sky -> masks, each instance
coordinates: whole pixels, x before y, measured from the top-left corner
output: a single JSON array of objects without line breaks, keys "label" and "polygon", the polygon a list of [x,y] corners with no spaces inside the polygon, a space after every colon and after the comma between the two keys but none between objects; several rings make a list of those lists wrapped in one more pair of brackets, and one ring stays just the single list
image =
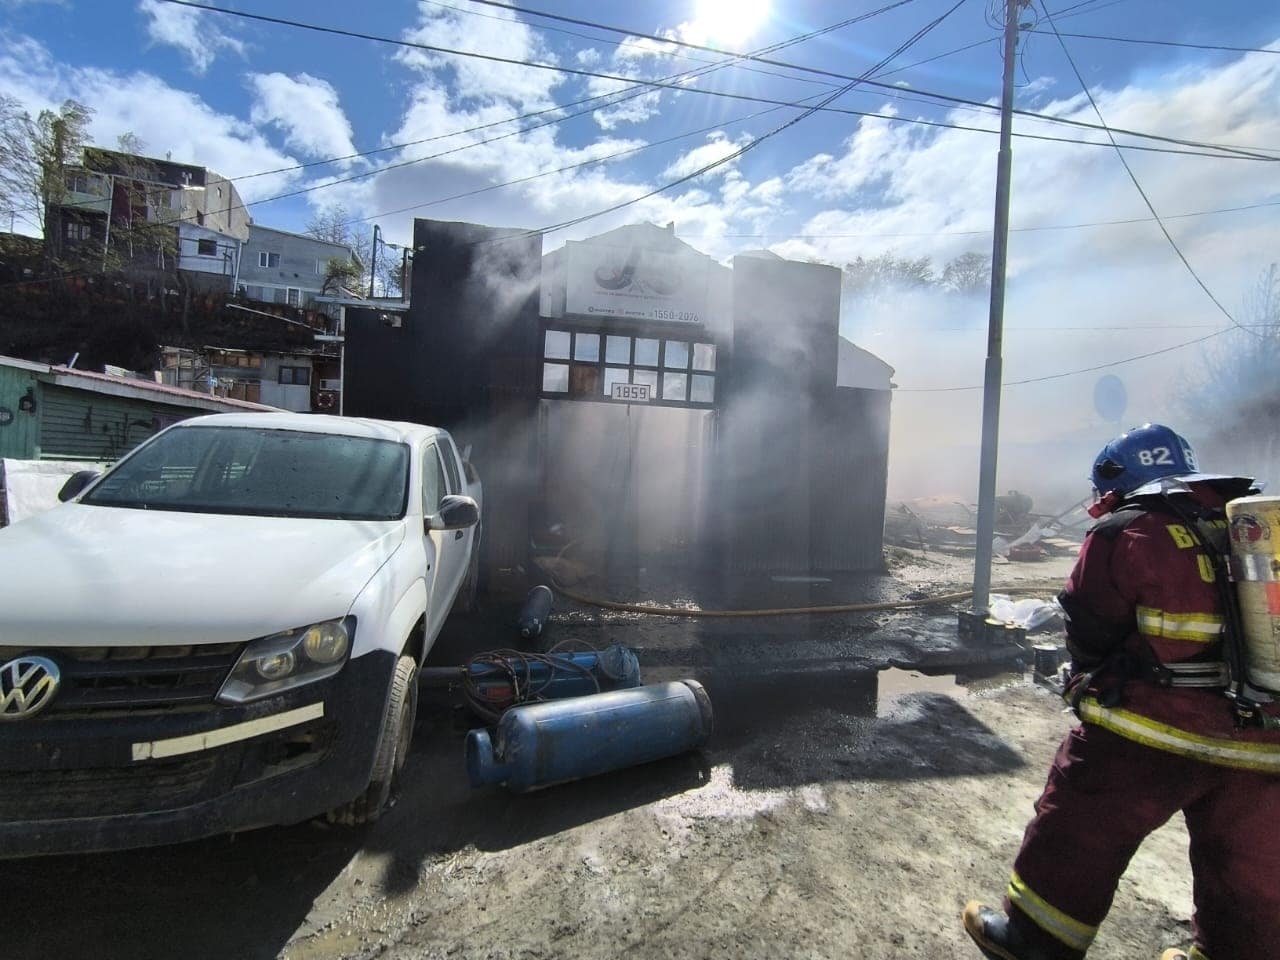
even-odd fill
[{"label": "sky", "polygon": [[[351,4],[311,0],[223,0],[230,9],[414,43],[550,65],[540,69],[228,16],[154,0],[0,0],[0,91],[36,111],[73,97],[94,109],[90,135],[102,146],[133,132],[153,155],[196,163],[233,178],[257,223],[300,231],[318,210],[341,204],[358,230],[377,225],[394,244],[410,241],[414,216],[530,228],[562,223],[658,191],[646,199],[545,237],[546,250],[630,222],[674,223],[677,236],[720,260],[752,248],[835,263],[882,254],[931,258],[936,268],[964,252],[990,253],[998,119],[994,109],[937,102],[934,92],[994,106],[1000,93],[1000,46],[985,0],[917,0],[772,52],[772,59],[845,76],[861,76],[942,14],[944,20],[878,70],[881,86],[856,86],[813,115],[759,100],[792,102],[831,94],[842,79],[643,39],[641,33],[743,53],[782,43],[889,4],[892,0],[657,0],[527,0],[534,9],[623,29],[615,32],[461,0]],[[1092,439],[1115,432],[1092,407],[1092,386],[1103,372],[1121,376],[1129,392],[1125,420],[1169,419],[1179,387],[1197,376],[1197,357],[1242,335],[1177,347],[1232,325],[1180,261],[1102,133],[1019,116],[1014,133],[1094,141],[1090,144],[1015,138],[1004,361],[1005,380],[1056,378],[1005,389],[1002,437],[1032,449],[1047,431]],[[1280,155],[1280,55],[1064,37],[1066,47],[1110,127]],[[918,295],[848,306],[841,331],[895,366],[895,473],[937,474],[954,456],[968,475],[981,397],[987,306],[984,300]],[[1268,264],[1280,258],[1280,167],[1263,160],[1126,151],[1134,175],[1189,263],[1232,318],[1243,315],[1247,291]],[[1099,121],[1045,16],[1065,33],[1280,50],[1280,5],[1244,0],[1055,0],[1025,10],[1015,100],[1019,109],[1092,123]],[[638,88],[581,72],[670,81],[676,89]],[[1173,347],[1164,354],[1088,374],[1056,375]],[[660,189],[753,142],[743,155],[666,191]],[[1169,149],[1197,149],[1123,136],[1122,142]]]}]

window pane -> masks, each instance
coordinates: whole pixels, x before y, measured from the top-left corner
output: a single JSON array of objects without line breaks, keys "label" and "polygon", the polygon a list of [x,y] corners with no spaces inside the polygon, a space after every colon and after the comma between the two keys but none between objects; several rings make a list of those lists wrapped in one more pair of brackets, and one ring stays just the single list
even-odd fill
[{"label": "window pane", "polygon": [[716,370],[715,361],[716,349],[714,344],[696,343],[693,349],[693,369],[703,371],[712,371]]},{"label": "window pane", "polygon": [[610,367],[606,367],[604,372],[603,389],[603,394],[607,396],[611,395],[612,391],[612,387],[614,383],[629,383],[628,376],[629,372],[627,368]]},{"label": "window pane", "polygon": [[688,375],[681,373],[668,373],[663,374],[663,383],[662,398],[668,400],[687,400],[687,385]]},{"label": "window pane", "polygon": [[558,392],[563,393],[568,391],[569,383],[569,368],[567,364],[561,364],[543,363],[543,383],[542,388],[544,392]]},{"label": "window pane", "polygon": [[597,361],[599,357],[599,334],[578,333],[575,338],[574,351],[574,359],[584,361]]},{"label": "window pane", "polygon": [[428,445],[425,449],[423,457],[422,478],[422,508],[424,516],[429,516],[434,514],[438,511],[440,502],[445,493],[445,484],[439,458],[434,445]]},{"label": "window pane", "polygon": [[714,402],[714,388],[715,380],[714,376],[694,375],[692,379],[689,399],[694,402],[709,403]]},{"label": "window pane", "polygon": [[659,341],[655,339],[637,338],[635,342],[635,353],[634,364],[644,366],[657,366]]},{"label": "window pane", "polygon": [[606,362],[613,363],[627,364],[631,362],[630,354],[630,337],[608,336],[606,340]]},{"label": "window pane", "polygon": [[571,370],[570,381],[570,391],[572,395],[594,397],[600,394],[600,383],[601,379],[599,367],[594,366],[574,364]]},{"label": "window pane", "polygon": [[544,357],[551,359],[570,359],[570,333],[565,331],[547,330],[545,337]]},{"label": "window pane", "polygon": [[650,386],[652,395],[656,396],[658,384],[658,375],[657,371],[634,369],[632,372],[632,383],[637,384],[646,384]]},{"label": "window pane", "polygon": [[689,344],[685,342],[667,340],[665,344],[665,350],[663,366],[669,368],[686,369],[689,364]]}]

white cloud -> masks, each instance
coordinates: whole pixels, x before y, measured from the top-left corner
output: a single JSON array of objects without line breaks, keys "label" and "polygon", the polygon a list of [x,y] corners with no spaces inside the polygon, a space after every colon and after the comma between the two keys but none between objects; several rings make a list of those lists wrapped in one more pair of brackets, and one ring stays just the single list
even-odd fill
[{"label": "white cloud", "polygon": [[221,30],[199,10],[161,2],[157,0],[140,0],[138,9],[147,19],[147,33],[154,43],[176,47],[187,55],[194,73],[203,74],[217,57],[219,50],[224,49],[243,55],[245,51],[243,42]]},{"label": "white cloud", "polygon": [[[722,131],[716,131],[708,135],[707,142],[686,152],[668,166],[661,174],[663,179],[672,180],[688,176],[713,163],[724,160],[750,142],[751,138],[748,134],[741,137],[736,141],[730,140]],[[734,161],[730,161],[708,171],[703,175],[708,177],[726,173],[733,168]]]},{"label": "white cloud", "polygon": [[[794,167],[786,176],[790,200],[798,209],[806,196],[827,202],[804,224],[803,233],[863,235],[826,240],[796,240],[777,246],[780,253],[824,256],[837,261],[898,247],[944,259],[974,245],[975,239],[947,236],[963,230],[988,231],[991,226],[996,137],[990,134],[914,127],[908,124],[864,118],[838,154],[819,154]],[[1280,117],[1273,108],[1280,96],[1280,64],[1265,55],[1252,55],[1213,70],[1184,70],[1149,84],[1094,92],[1109,125],[1191,139],[1249,145],[1280,143]],[[1112,149],[1023,139],[1014,140],[1012,221],[1015,228],[1148,216],[1147,211]],[[1159,212],[1173,214],[1245,204],[1275,196],[1274,169],[1267,163],[1130,152],[1126,156]],[[1024,273],[1051,263],[1117,261],[1171,271],[1170,280],[1185,272],[1153,225],[1057,232],[1051,235],[1017,234],[1011,245],[1012,269]],[[1233,229],[1242,222],[1206,218],[1169,221],[1175,236],[1202,258],[1228,266],[1227,286],[1240,279],[1212,235],[1217,228]],[[1105,142],[1100,134],[1019,117],[1014,131]],[[1045,104],[1043,112],[1096,123],[1096,118],[1082,95]],[[997,117],[954,112],[949,120],[995,130]]]},{"label": "white cloud", "polygon": [[258,126],[273,125],[284,132],[286,145],[313,157],[347,156],[356,152],[352,137],[352,128],[340,105],[337,90],[326,81],[303,73],[293,77],[278,73],[250,74],[249,81],[255,96],[249,119]]},{"label": "white cloud", "polygon": [[[130,131],[143,141],[149,154],[205,166],[229,178],[294,165],[297,159],[276,149],[248,122],[213,109],[197,95],[173,87],[156,76],[142,72],[126,74],[95,68],[80,68],[56,62],[44,46],[30,37],[0,34],[0,87],[34,113],[73,97],[94,110],[89,136],[94,143],[111,146],[119,135]],[[299,178],[295,171],[247,180],[236,185],[244,199],[250,200],[274,194]]]},{"label": "white cloud", "polygon": [[[615,47],[607,73],[639,80],[660,80],[673,75],[672,54],[676,48],[647,38],[627,36]],[[659,114],[664,91],[658,87],[642,91],[638,89],[617,103],[608,105],[597,111],[593,115],[600,128],[607,131],[629,123],[637,125]],[[591,96],[604,96],[637,86],[624,80],[612,80],[598,77],[588,79],[587,89]]]},{"label": "white cloud", "polygon": [[[475,58],[454,57],[416,49],[404,49],[395,56],[402,63],[433,78],[451,77],[455,94],[462,100],[474,100],[487,103],[502,99],[527,111],[552,106],[552,91],[564,81],[564,76],[554,71]],[[557,59],[536,34],[513,13],[502,11],[483,17],[468,16],[452,9],[419,5],[419,25],[403,32],[402,38],[411,42],[471,51],[508,59],[555,64]]]},{"label": "white cloud", "polygon": [[[1152,222],[1046,231],[1038,228],[1150,216],[1111,147],[1014,140],[1009,290],[1005,313],[1005,381],[1045,377],[1173,346],[1227,325]],[[997,137],[865,119],[837,152],[812,157],[785,174],[787,203],[797,213],[809,209],[798,229],[811,237],[786,240],[771,247],[783,256],[814,257],[838,263],[891,251],[903,257],[931,256],[936,268],[964,251],[990,252]],[[914,493],[949,492],[945,473],[963,463],[961,491],[973,481],[982,391],[939,394],[909,392],[913,389],[981,384],[987,304],[983,301],[902,294],[878,304],[851,304],[844,317],[845,331],[897,368],[891,485]],[[1280,247],[1280,229],[1270,209],[1188,218],[1174,215],[1277,200],[1274,167],[1267,163],[1129,151],[1128,161],[1187,258],[1219,299],[1232,308]],[[1217,67],[1151,74],[1122,88],[1093,91],[1110,125],[1203,141],[1259,146],[1280,143],[1280,62],[1260,53]],[[1115,429],[1094,416],[1088,393],[1100,372],[1006,388],[1002,425],[1003,443],[1032,442],[1064,429],[1089,431],[1089,443],[1100,445]],[[1130,390],[1130,421],[1170,419],[1184,369],[1195,369],[1200,349],[1194,347],[1115,368]],[[1000,489],[1015,487],[1053,468],[1002,454]],[[1018,117],[1014,131],[1104,141],[1102,135]],[[1041,111],[1096,123],[1083,94],[1047,102]],[[956,111],[949,120],[994,129],[997,119]],[[1207,431],[1212,425],[1187,423],[1186,432]],[[938,449],[938,437],[959,438]]]}]

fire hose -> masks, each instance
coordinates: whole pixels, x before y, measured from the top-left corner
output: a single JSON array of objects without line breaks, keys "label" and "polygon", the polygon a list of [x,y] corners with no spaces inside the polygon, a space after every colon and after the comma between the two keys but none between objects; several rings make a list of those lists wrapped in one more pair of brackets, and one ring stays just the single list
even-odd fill
[{"label": "fire hose", "polygon": [[[711,610],[699,608],[677,607],[607,600],[578,593],[562,584],[551,569],[539,558],[534,560],[547,576],[553,589],[574,602],[610,610],[652,616],[695,618],[742,618],[855,613],[886,611],[953,603],[968,599],[974,595],[972,589],[904,600],[742,610]],[[995,588],[1001,592],[1010,593],[1041,592],[1047,589],[1058,590],[1061,583],[1013,585]],[[556,560],[560,559],[572,544],[562,549]]]}]

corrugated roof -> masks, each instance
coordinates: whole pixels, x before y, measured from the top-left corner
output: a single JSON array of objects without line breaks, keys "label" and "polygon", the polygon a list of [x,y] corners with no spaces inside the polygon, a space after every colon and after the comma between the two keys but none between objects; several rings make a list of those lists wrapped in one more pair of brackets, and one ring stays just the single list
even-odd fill
[{"label": "corrugated roof", "polygon": [[220,397],[165,384],[102,373],[76,369],[62,365],[41,364],[0,355],[0,366],[7,366],[49,376],[58,385],[104,393],[131,392],[140,397],[204,410],[272,412],[279,408],[236,399]]}]

